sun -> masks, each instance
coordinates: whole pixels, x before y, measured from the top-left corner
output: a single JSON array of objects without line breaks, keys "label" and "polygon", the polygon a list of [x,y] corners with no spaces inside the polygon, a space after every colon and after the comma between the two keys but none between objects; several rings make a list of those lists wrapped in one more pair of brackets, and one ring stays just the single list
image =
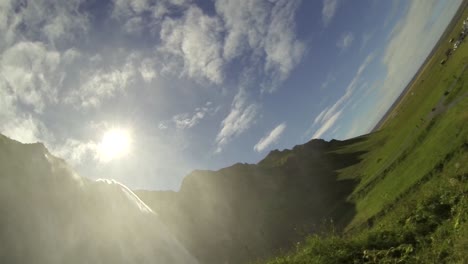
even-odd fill
[{"label": "sun", "polygon": [[101,141],[98,147],[99,157],[100,161],[107,162],[113,160],[118,159],[129,154],[130,149],[131,145],[131,138],[130,134],[127,130],[119,128],[113,128],[108,130],[104,133]]}]

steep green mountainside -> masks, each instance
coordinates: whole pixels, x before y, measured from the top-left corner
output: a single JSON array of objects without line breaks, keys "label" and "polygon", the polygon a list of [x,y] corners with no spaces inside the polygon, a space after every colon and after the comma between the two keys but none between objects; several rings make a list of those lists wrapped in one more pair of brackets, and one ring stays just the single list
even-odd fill
[{"label": "steep green mountainside", "polygon": [[303,239],[304,235],[315,231],[323,219],[338,219],[337,226],[345,227],[354,215],[354,206],[346,200],[357,183],[353,180],[338,180],[336,171],[358,163],[365,151],[354,149],[348,152],[338,152],[343,148],[366,140],[366,136],[346,141],[332,141],[314,140],[289,150],[271,152],[268,156],[257,164],[238,164],[216,171],[194,171],[185,178],[179,192],[160,192],[136,191],[139,197],[159,214],[162,220],[187,248],[203,263],[241,263],[278,254],[280,249],[289,249],[297,242]]},{"label": "steep green mountainside", "polygon": [[467,1],[464,1],[460,15],[422,71],[415,79],[412,85],[403,98],[392,111],[379,131],[368,136],[367,140],[343,148],[342,152],[351,152],[358,149],[367,151],[360,163],[341,170],[338,175],[338,179],[353,179],[358,182],[348,199],[355,207],[355,214],[343,232],[325,228],[320,232],[310,236],[302,243],[288,253],[271,259],[268,263],[274,264],[285,263],[468,263],[468,155],[468,45],[465,40],[447,57],[447,50],[454,46],[448,40],[452,38],[458,39],[461,35],[463,19],[468,18]]}]

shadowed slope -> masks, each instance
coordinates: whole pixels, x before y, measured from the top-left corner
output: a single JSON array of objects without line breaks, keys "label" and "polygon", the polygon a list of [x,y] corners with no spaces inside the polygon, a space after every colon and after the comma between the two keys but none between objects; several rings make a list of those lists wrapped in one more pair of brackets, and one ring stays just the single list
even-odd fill
[{"label": "shadowed slope", "polygon": [[305,234],[315,231],[325,218],[339,219],[338,227],[345,226],[354,214],[354,206],[345,200],[356,185],[353,180],[337,180],[337,170],[356,164],[364,152],[340,153],[335,151],[366,138],[362,137],[346,141],[334,141],[313,140],[303,145],[296,146],[291,150],[273,151],[264,159],[257,164],[238,164],[216,171],[194,171],[185,178],[179,192],[160,192],[140,191],[136,193],[160,215],[162,220],[197,258],[203,263],[243,263],[257,259],[272,256],[280,250],[286,250],[302,239]]}]

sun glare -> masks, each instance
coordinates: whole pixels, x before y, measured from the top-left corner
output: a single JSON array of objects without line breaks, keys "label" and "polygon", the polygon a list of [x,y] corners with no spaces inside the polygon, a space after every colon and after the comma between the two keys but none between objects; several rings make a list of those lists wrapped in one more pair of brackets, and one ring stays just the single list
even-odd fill
[{"label": "sun glare", "polygon": [[129,132],[125,130],[119,128],[115,128],[109,130],[105,132],[99,145],[99,157],[101,161],[107,162],[116,159],[120,158],[128,154],[130,149],[131,138]]}]

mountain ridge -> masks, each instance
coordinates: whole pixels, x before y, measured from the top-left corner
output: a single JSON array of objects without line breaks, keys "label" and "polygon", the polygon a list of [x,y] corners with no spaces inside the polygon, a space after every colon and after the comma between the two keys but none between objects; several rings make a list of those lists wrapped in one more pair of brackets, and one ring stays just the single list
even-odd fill
[{"label": "mountain ridge", "polygon": [[[114,261],[126,259],[143,259],[142,263],[149,263],[157,257],[165,256],[168,263],[242,263],[269,258],[285,250],[289,250],[307,234],[316,232],[326,219],[334,219],[337,228],[344,228],[354,214],[354,206],[347,199],[357,182],[351,179],[338,179],[338,171],[342,169],[359,163],[366,151],[356,149],[346,150],[349,146],[366,141],[367,135],[344,141],[315,139],[289,149],[271,151],[256,164],[237,163],[217,171],[195,170],[184,178],[179,191],[132,191],[114,180],[102,180],[94,181],[78,176],[62,159],[54,157],[42,143],[23,144],[1,135],[0,162],[4,171],[10,172],[0,178],[4,187],[17,193],[2,192],[4,196],[1,200],[4,204],[19,202],[32,205],[23,213],[25,220],[30,212],[41,211],[55,219],[64,219],[53,228],[46,223],[38,227],[33,224],[44,220],[39,216],[30,217],[30,229],[43,235],[43,230],[56,230],[53,232],[83,232],[88,235],[58,239],[66,248],[62,251],[69,252],[79,259]],[[120,247],[129,248],[119,257],[102,253],[102,246],[89,246],[90,254],[83,254],[76,246],[77,241],[93,240],[106,241],[112,238],[104,252],[110,252]],[[13,260],[22,260],[35,256],[33,245],[26,245],[27,250],[16,255],[0,254],[0,259]],[[65,257],[51,258],[47,255],[42,255],[38,263],[59,263]],[[10,236],[0,238],[13,246],[21,243]],[[149,248],[142,251],[134,248],[141,243],[150,244]],[[13,225],[13,229],[23,229],[25,224],[21,220]],[[115,234],[113,229],[105,226],[108,221],[120,230]],[[95,224],[100,227],[88,229],[94,218],[98,220]],[[3,230],[12,229],[7,223],[2,223]],[[47,252],[52,245],[45,244],[42,251]],[[55,204],[53,209],[43,203]],[[14,177],[10,175],[22,175],[25,177]]]},{"label": "mountain ridge", "polygon": [[194,170],[185,177],[178,192],[163,192],[139,190],[135,191],[142,200],[160,214],[162,220],[186,247],[203,263],[243,263],[273,256],[282,250],[287,250],[303,239],[305,234],[317,230],[325,219],[334,218],[338,228],[344,226],[353,212],[353,206],[346,199],[356,183],[352,180],[338,180],[337,171],[358,163],[365,151],[337,153],[344,147],[366,140],[366,135],[345,141],[314,139],[304,144],[280,151],[274,149],[256,164],[236,163],[228,167],[214,171],[206,170]]}]

